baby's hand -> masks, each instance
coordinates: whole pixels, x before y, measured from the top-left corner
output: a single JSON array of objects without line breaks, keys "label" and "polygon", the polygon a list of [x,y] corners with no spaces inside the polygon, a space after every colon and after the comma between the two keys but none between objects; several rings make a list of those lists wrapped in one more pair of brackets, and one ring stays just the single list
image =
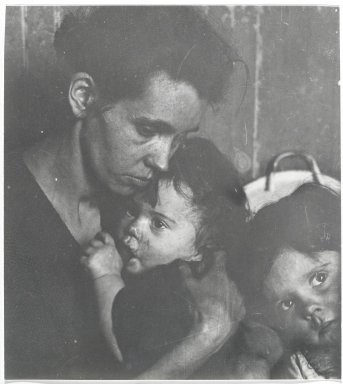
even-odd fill
[{"label": "baby's hand", "polygon": [[86,247],[84,251],[86,255],[81,258],[81,262],[91,275],[93,279],[97,279],[104,276],[109,275],[121,275],[123,265],[121,257],[118,252],[115,245],[113,238],[108,234],[104,232],[100,232],[90,243],[88,247]]}]

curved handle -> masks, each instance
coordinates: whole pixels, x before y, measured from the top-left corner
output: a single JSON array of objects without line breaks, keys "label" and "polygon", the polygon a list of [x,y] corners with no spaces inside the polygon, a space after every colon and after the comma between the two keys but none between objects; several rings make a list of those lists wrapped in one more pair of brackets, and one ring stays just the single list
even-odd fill
[{"label": "curved handle", "polygon": [[315,183],[322,184],[322,176],[319,168],[317,163],[314,158],[310,155],[302,152],[288,151],[289,152],[284,152],[274,157],[267,167],[265,191],[272,191],[272,181],[274,172],[278,168],[280,161],[286,158],[295,157],[301,158],[305,163],[310,171],[312,172],[313,180]]}]

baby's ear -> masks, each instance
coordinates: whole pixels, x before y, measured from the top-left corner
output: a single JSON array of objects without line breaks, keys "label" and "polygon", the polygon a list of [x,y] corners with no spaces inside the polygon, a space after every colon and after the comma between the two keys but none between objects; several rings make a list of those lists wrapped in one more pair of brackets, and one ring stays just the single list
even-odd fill
[{"label": "baby's ear", "polygon": [[190,257],[187,261],[198,262],[203,260],[203,256],[202,253],[198,252],[198,253]]}]

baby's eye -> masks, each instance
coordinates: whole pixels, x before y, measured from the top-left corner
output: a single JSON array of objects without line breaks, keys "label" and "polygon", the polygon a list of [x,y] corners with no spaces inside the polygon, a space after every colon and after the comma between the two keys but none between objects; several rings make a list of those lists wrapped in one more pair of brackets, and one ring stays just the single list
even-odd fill
[{"label": "baby's eye", "polygon": [[133,218],[134,216],[133,212],[129,209],[127,210],[126,211],[126,216],[129,216],[127,217]]},{"label": "baby's eye", "polygon": [[160,230],[168,228],[167,224],[162,220],[159,218],[155,218],[152,220],[152,224],[154,227],[155,228]]},{"label": "baby's eye", "polygon": [[138,207],[133,204],[129,204],[126,208],[126,212],[125,213],[127,217],[131,218],[135,218],[138,214]]},{"label": "baby's eye", "polygon": [[326,280],[328,276],[326,272],[317,272],[314,276],[312,280],[312,285],[314,286],[318,286],[324,283]]},{"label": "baby's eye", "polygon": [[293,301],[289,299],[287,300],[285,300],[280,303],[280,306],[283,311],[287,311],[294,305],[294,301]]}]

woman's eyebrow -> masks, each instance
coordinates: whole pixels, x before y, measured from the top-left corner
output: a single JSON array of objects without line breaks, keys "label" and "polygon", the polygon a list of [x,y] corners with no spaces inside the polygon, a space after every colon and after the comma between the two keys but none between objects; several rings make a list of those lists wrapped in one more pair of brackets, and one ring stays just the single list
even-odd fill
[{"label": "woman's eyebrow", "polygon": [[147,125],[150,127],[155,129],[157,133],[164,134],[172,134],[176,132],[176,130],[173,126],[166,122],[162,120],[158,119],[150,119],[146,117],[138,117],[140,118],[135,118],[132,120],[134,124],[143,125]]},{"label": "woman's eyebrow", "polygon": [[[175,128],[170,124],[163,120],[157,119],[150,119],[146,117],[136,117],[138,118],[133,118],[132,121],[134,124],[143,125],[147,125],[155,129],[157,133],[164,134],[173,134],[177,132],[177,129]],[[186,131],[188,132],[198,132],[200,128],[198,124],[193,128]]]}]

